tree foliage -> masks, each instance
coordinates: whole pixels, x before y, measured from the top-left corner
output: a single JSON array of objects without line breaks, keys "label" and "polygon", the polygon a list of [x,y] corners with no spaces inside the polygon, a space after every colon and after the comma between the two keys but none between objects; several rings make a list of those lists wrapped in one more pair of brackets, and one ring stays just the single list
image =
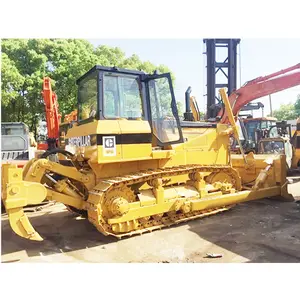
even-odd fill
[{"label": "tree foliage", "polygon": [[287,104],[281,104],[279,109],[274,111],[272,115],[280,121],[283,120],[292,120],[296,118],[296,113],[294,109],[294,105],[291,103]]},{"label": "tree foliage", "polygon": [[298,94],[297,97],[297,99],[294,105],[294,107],[297,117],[300,117],[300,94]]},{"label": "tree foliage", "polygon": [[[112,66],[116,66],[129,69],[140,70],[150,73],[157,69],[160,73],[170,72],[169,68],[164,65],[155,65],[148,61],[141,61],[137,55],[126,57],[124,52],[120,48],[101,45],[95,48],[92,44],[85,40],[79,39],[3,39],[1,47],[2,53],[2,62],[1,66],[2,82],[2,101],[1,105],[2,109],[2,121],[13,122],[22,121],[29,125],[31,131],[36,132],[38,122],[45,114],[43,101],[41,93],[42,87],[43,77],[48,76],[52,79],[52,86],[58,96],[59,108],[60,112],[63,116],[73,110],[77,107],[77,89],[76,80],[95,65]],[[175,79],[172,73],[173,85]],[[164,105],[171,105],[167,103]]]},{"label": "tree foliage", "polygon": [[300,95],[298,95],[295,103],[281,104],[279,109],[278,110],[274,110],[273,115],[276,118],[280,121],[283,120],[294,120],[298,117],[300,116]]}]

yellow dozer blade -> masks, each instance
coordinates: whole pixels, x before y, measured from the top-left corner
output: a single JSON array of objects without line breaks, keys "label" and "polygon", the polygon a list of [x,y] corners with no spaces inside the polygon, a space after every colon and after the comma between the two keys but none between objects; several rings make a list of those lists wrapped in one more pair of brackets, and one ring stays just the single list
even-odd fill
[{"label": "yellow dozer blade", "polygon": [[14,232],[20,236],[31,240],[42,241],[43,239],[35,230],[32,226],[28,218],[24,212],[22,207],[29,205],[33,204],[33,205],[41,203],[46,198],[47,192],[46,188],[42,184],[33,182],[23,181],[22,176],[22,170],[15,165],[11,164],[2,164],[2,184],[1,197],[8,215],[10,224]]}]

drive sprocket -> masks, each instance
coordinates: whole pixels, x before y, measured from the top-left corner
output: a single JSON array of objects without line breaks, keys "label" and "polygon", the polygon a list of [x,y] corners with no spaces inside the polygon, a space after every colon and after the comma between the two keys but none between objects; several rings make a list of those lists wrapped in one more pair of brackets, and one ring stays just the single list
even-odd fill
[{"label": "drive sprocket", "polygon": [[116,216],[120,216],[127,212],[129,209],[129,203],[134,202],[136,199],[136,195],[135,195],[133,190],[126,186],[123,186],[123,187],[112,190],[105,194],[103,201],[101,205],[103,218],[107,220],[109,218]]}]

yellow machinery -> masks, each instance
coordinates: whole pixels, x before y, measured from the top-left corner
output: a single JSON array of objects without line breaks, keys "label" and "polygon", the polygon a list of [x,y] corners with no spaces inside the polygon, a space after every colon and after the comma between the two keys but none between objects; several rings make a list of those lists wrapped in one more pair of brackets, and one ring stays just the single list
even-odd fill
[{"label": "yellow machinery", "polygon": [[295,169],[300,167],[300,116],[297,120],[296,125],[296,129],[293,134],[292,139],[293,149],[292,164],[292,168],[294,168]]},{"label": "yellow machinery", "polygon": [[[278,155],[283,154],[285,155],[287,171],[296,170],[300,167],[300,118],[297,119],[296,124],[296,130],[291,131],[291,126],[286,121],[276,122],[276,118],[257,118],[245,119],[244,123],[247,129],[247,134],[253,135],[251,139],[257,140],[256,141],[257,146],[249,149],[248,152],[255,152],[259,154],[270,155]],[[242,146],[240,142],[241,136],[237,135],[237,141],[240,143],[237,151],[231,148],[231,153],[241,153]],[[225,104],[228,100],[226,93],[221,92],[221,98]],[[235,117],[231,121],[238,125],[239,120]],[[262,124],[259,126],[256,124],[264,122],[265,129],[262,131]],[[196,114],[193,110],[193,117],[195,118]],[[246,126],[252,123],[256,126]],[[192,106],[193,99],[189,100]],[[257,126],[259,130],[254,130]],[[230,110],[229,105],[227,109]],[[234,159],[237,156],[233,156]]]},{"label": "yellow machinery", "polygon": [[[63,203],[70,209],[82,215],[86,214],[88,219],[101,233],[118,237],[140,233],[224,211],[232,205],[240,202],[275,196],[290,199],[287,189],[285,155],[271,157],[262,155],[256,157],[252,155],[231,157],[228,138],[232,133],[237,137],[237,132],[227,96],[225,99],[226,107],[232,126],[191,121],[180,121],[177,110],[170,74],[157,74],[149,75],[142,72],[96,66],[77,81],[78,87],[78,121],[71,124],[60,131],[60,141],[64,148],[48,151],[39,159],[33,159],[21,170],[9,164],[3,166],[2,183],[2,197],[12,229],[20,236],[33,240],[42,240],[41,236],[34,230],[23,210],[26,205],[39,203],[46,199]],[[47,155],[59,155],[59,162],[49,160]]]},{"label": "yellow machinery", "polygon": [[198,107],[198,105],[195,97],[193,96],[191,96],[189,100],[190,101],[190,105],[194,121],[199,121],[201,120],[200,111]]},{"label": "yellow machinery", "polygon": [[[285,154],[287,166],[288,170],[297,170],[300,166],[300,118],[298,118],[296,126],[296,130],[294,132],[292,136],[290,131],[286,130],[282,131],[282,134],[278,134],[278,136],[268,137],[260,139],[258,146],[258,152],[265,154],[275,154],[273,153]],[[283,128],[291,126],[283,124]]]}]

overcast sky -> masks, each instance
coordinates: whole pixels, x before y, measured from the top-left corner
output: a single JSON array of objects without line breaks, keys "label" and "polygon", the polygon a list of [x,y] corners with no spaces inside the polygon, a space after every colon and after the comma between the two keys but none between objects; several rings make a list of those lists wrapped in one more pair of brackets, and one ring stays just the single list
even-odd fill
[{"label": "overcast sky", "polygon": [[[205,92],[206,78],[206,62],[204,52],[205,48],[202,39],[98,39],[88,40],[96,46],[103,44],[115,47],[119,47],[129,56],[136,53],[143,61],[148,60],[155,64],[163,64],[169,67],[176,77],[175,88],[176,99],[183,101],[185,91],[189,85],[192,87],[192,95],[196,96],[200,109],[205,111],[205,99],[203,96]],[[240,45],[238,49],[238,59],[241,63],[241,69],[238,65],[238,74],[237,87],[247,81],[257,77],[266,75],[294,65],[300,63],[300,39],[251,39],[241,39]],[[272,102],[273,110],[279,108],[281,103],[294,102],[300,92],[300,86],[299,86],[272,95]],[[265,97],[258,100],[264,103],[265,107],[265,115],[269,113],[269,98]],[[227,57],[226,53],[220,53],[217,59],[222,61]],[[261,111],[259,112],[254,112],[254,116],[261,116]]]}]

